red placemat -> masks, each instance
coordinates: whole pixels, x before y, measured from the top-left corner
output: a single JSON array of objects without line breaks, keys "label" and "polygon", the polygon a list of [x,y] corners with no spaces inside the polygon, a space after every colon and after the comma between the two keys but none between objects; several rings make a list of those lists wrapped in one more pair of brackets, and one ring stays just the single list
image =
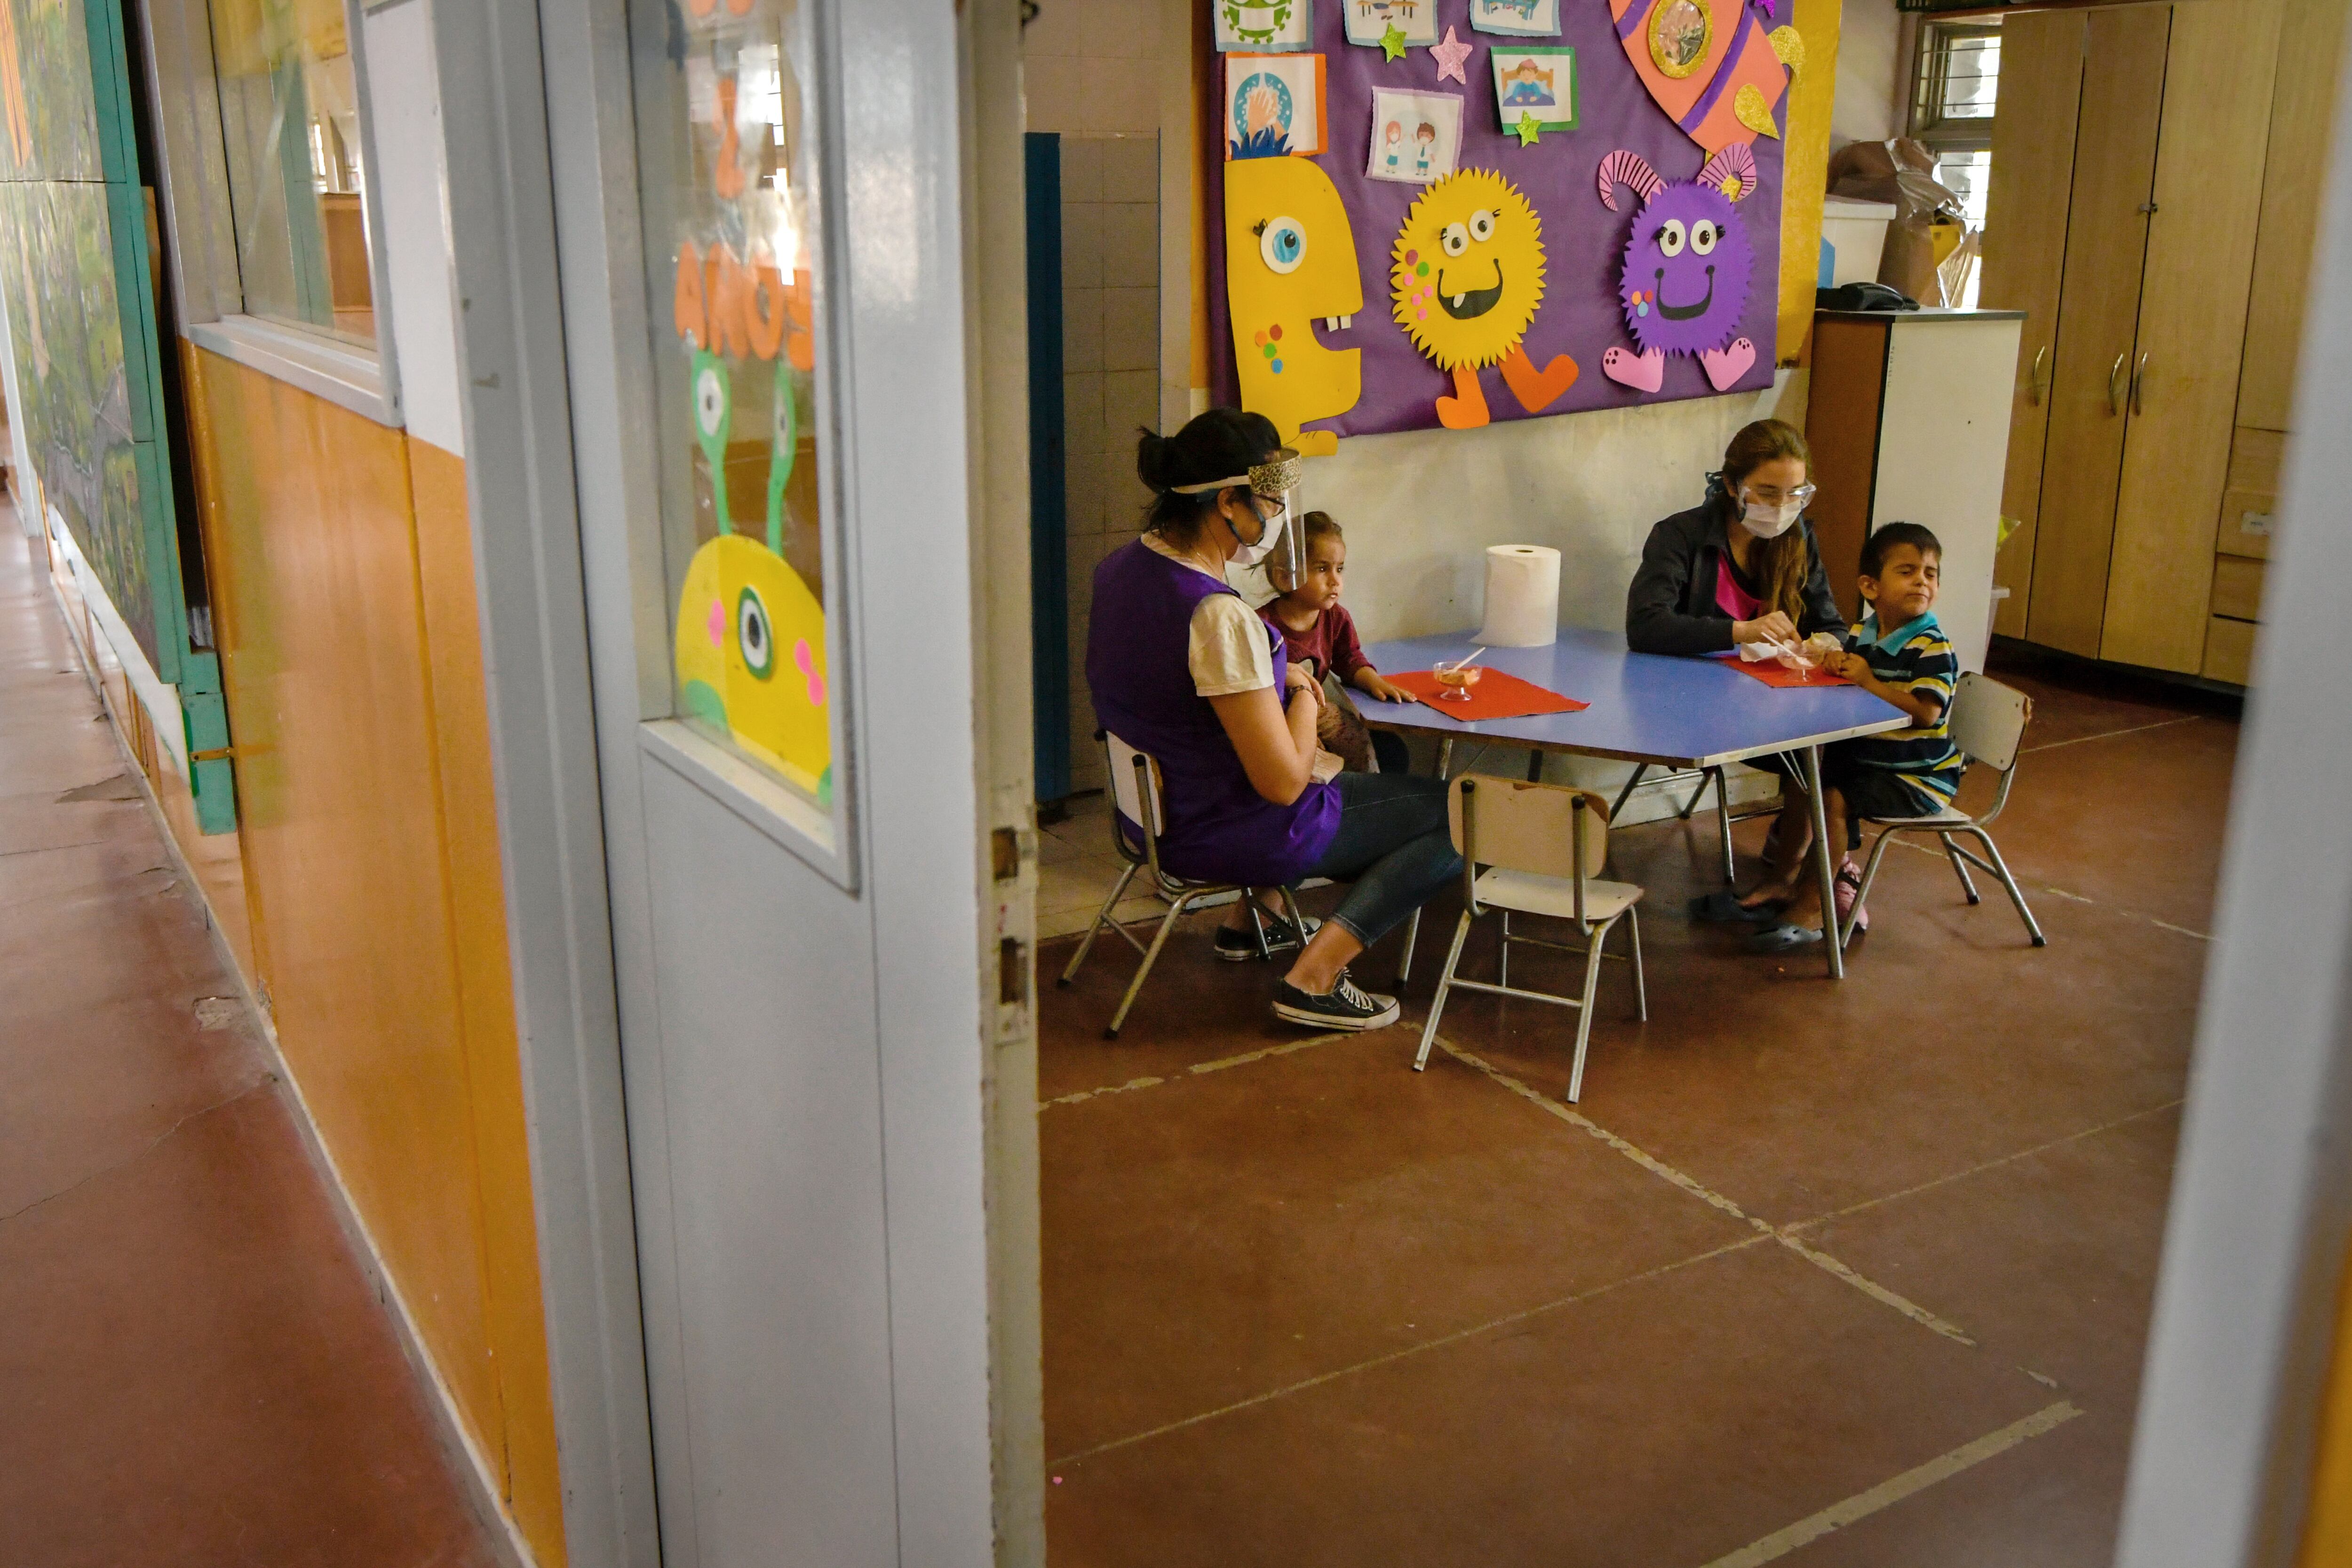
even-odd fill
[{"label": "red placemat", "polygon": [[1769,686],[1787,689],[1817,689],[1854,684],[1844,678],[1826,673],[1817,668],[1808,671],[1791,669],[1777,661],[1749,662],[1734,658],[1724,661],[1732,668]]},{"label": "red placemat", "polygon": [[1427,671],[1412,671],[1385,676],[1391,684],[1422,699],[1424,707],[1452,719],[1466,722],[1583,710],[1589,703],[1570,699],[1489,667],[1479,680],[1469,689],[1469,700],[1438,700],[1437,693],[1442,689],[1433,674]]}]

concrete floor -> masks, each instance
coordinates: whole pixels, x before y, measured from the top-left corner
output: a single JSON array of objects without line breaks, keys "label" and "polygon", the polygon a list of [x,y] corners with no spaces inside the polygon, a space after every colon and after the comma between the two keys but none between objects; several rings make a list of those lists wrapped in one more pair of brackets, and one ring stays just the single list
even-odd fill
[{"label": "concrete floor", "polygon": [[[1202,919],[1170,947],[1119,1042],[1098,1034],[1135,962],[1115,941],[1098,948],[1073,991],[1047,991],[1042,1069],[1049,1536],[1057,1564],[1576,1564],[1580,1566],[2105,1564],[2112,1552],[2237,736],[2233,705],[2063,671],[2010,669],[2038,704],[2013,799],[1995,832],[2052,941],[2036,952],[1998,888],[1972,909],[1939,855],[1892,849],[1842,986],[1824,979],[1818,952],[1768,959],[1683,916],[1687,899],[1718,885],[1712,824],[1655,824],[1615,836],[1611,875],[1643,884],[1651,1021],[1636,1025],[1624,967],[1605,971],[1581,1104],[1563,1103],[1574,1019],[1564,1011],[1464,993],[1450,1001],[1429,1071],[1407,1070],[1457,904],[1433,906],[1399,1028],[1326,1040],[1276,1026],[1265,1012],[1275,971],[1213,963]],[[1519,949],[1513,980],[1568,990],[1571,961]],[[1465,973],[1491,975],[1493,937],[1475,935]],[[1392,976],[1393,938],[1359,969]],[[1746,878],[1761,823],[1740,827]],[[1041,971],[1067,961],[1066,942],[1041,950]]]},{"label": "concrete floor", "polygon": [[470,1568],[501,1562],[442,1441],[440,1428],[299,1131],[297,1112],[103,715],[14,514],[0,509],[0,1562],[55,1568],[265,1564],[271,1568]]}]

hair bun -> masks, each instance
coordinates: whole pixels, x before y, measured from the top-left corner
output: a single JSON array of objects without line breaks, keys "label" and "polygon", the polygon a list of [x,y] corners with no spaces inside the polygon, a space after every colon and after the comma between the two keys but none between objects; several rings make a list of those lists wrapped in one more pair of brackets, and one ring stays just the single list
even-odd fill
[{"label": "hair bun", "polygon": [[1171,489],[1176,481],[1171,471],[1173,458],[1172,441],[1148,429],[1139,430],[1137,455],[1137,474],[1141,482],[1154,492]]}]

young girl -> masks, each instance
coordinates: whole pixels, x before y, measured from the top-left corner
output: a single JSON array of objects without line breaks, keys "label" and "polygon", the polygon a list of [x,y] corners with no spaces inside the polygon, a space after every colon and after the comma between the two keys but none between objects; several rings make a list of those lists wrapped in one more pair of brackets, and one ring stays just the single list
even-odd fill
[{"label": "young girl", "polygon": [[[1305,557],[1303,580],[1293,583],[1286,567],[1270,559],[1266,574],[1280,595],[1261,608],[1261,615],[1284,637],[1290,662],[1310,668],[1318,679],[1329,677],[1384,701],[1412,701],[1413,697],[1385,680],[1365,658],[1350,615],[1339,603],[1348,554],[1341,528],[1327,513],[1313,510],[1304,516],[1300,545]],[[1408,771],[1409,761],[1403,739],[1389,731],[1368,731],[1360,716],[1340,702],[1329,702],[1318,724],[1318,740],[1352,771],[1399,773]]]}]

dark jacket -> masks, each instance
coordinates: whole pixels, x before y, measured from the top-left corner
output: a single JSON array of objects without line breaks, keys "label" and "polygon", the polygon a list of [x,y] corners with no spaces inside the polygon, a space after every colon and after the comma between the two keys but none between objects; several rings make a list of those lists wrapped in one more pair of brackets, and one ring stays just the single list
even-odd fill
[{"label": "dark jacket", "polygon": [[[1727,549],[1727,507],[1717,494],[1702,505],[1656,522],[1644,545],[1642,563],[1628,591],[1625,628],[1629,647],[1637,652],[1679,656],[1699,656],[1733,648],[1733,623],[1718,607],[1717,594]],[[1824,629],[1843,635],[1848,628],[1831,591],[1811,521],[1799,520],[1809,558],[1804,612],[1798,626],[1801,637]]]}]

